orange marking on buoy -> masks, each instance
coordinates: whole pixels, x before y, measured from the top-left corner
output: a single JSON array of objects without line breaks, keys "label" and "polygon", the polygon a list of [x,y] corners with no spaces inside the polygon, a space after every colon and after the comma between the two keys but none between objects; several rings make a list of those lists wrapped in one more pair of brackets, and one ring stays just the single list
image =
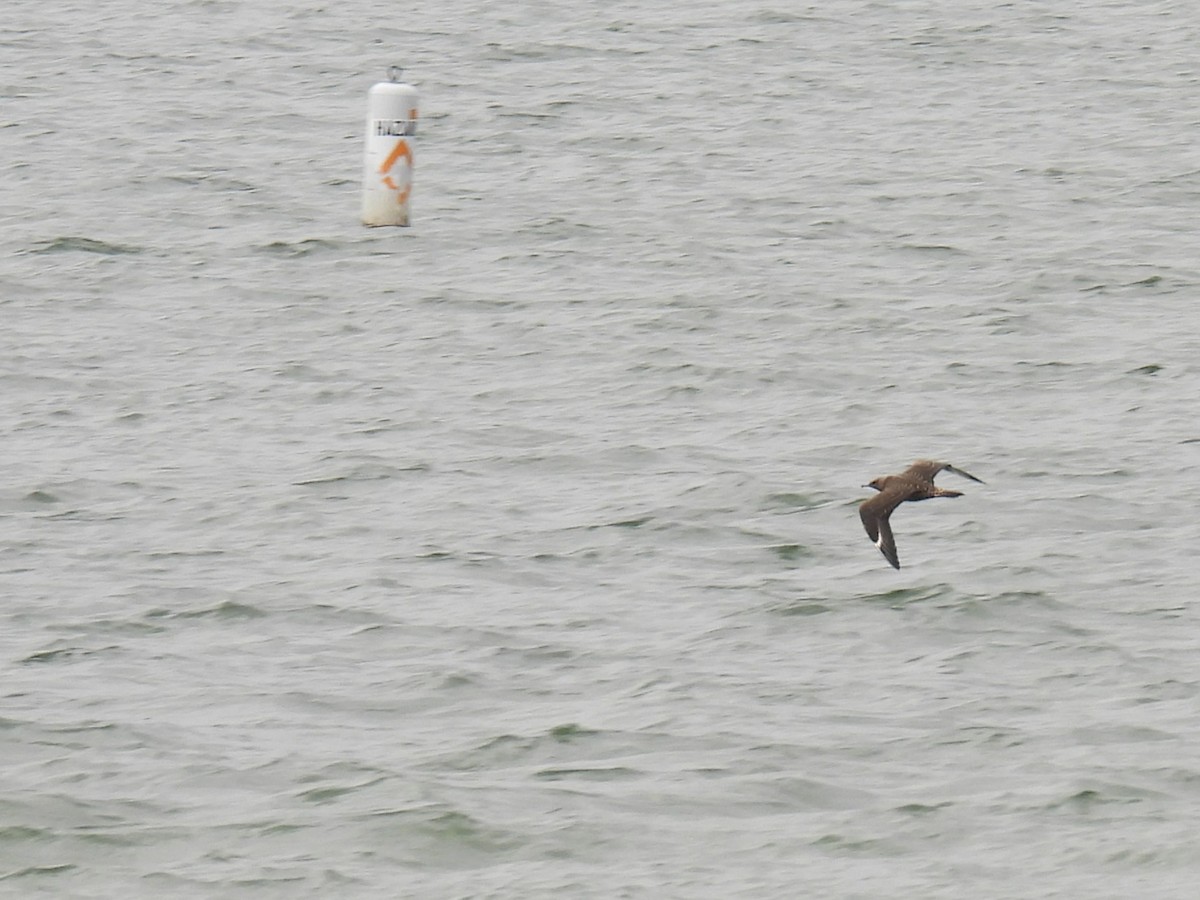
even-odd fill
[{"label": "orange marking on buoy", "polygon": [[[384,184],[392,191],[400,190],[390,175],[390,171],[401,156],[405,158],[409,167],[413,167],[413,159],[411,150],[406,140],[400,139],[389,155],[381,164],[378,170]],[[397,202],[402,205],[406,202],[411,192],[412,187],[411,180],[397,196]]]}]

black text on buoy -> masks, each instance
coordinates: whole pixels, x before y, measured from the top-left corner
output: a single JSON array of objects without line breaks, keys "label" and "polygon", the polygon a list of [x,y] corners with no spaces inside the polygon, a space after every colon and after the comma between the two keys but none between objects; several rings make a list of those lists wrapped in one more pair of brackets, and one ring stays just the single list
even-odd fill
[{"label": "black text on buoy", "polygon": [[411,222],[409,209],[413,183],[413,147],[418,113],[416,88],[399,80],[400,68],[391,67],[389,81],[377,83],[368,91],[362,214],[364,224],[371,226],[408,226]]}]

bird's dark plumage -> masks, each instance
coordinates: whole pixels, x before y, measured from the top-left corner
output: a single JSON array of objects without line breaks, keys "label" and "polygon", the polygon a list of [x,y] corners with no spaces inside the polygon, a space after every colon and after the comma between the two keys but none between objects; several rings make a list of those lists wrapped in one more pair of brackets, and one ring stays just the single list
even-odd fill
[{"label": "bird's dark plumage", "polygon": [[899,504],[906,501],[917,501],[938,497],[961,497],[961,492],[939,488],[934,483],[934,477],[942,471],[949,471],[976,482],[983,483],[980,479],[948,463],[930,460],[919,460],[902,473],[876,478],[867,485],[880,492],[860,505],[860,517],[867,534],[894,568],[900,569],[899,558],[890,524],[889,517]]}]

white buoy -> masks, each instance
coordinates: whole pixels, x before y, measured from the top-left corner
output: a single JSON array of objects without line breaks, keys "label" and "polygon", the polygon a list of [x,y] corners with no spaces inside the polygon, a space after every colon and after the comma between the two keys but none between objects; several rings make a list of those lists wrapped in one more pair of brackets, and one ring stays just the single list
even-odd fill
[{"label": "white buoy", "polygon": [[389,81],[373,84],[368,93],[363,191],[363,223],[369,226],[406,226],[410,224],[409,206],[413,183],[413,141],[416,131],[417,114],[417,91],[413,86],[399,81],[401,70],[394,66],[389,70]]}]

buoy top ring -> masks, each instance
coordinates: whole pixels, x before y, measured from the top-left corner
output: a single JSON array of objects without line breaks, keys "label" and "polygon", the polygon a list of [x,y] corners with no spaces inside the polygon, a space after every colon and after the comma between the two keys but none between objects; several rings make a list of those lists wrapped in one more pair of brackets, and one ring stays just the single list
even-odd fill
[{"label": "buoy top ring", "polygon": [[399,81],[403,70],[401,66],[391,65],[388,70],[388,76],[390,81],[394,83]]}]

